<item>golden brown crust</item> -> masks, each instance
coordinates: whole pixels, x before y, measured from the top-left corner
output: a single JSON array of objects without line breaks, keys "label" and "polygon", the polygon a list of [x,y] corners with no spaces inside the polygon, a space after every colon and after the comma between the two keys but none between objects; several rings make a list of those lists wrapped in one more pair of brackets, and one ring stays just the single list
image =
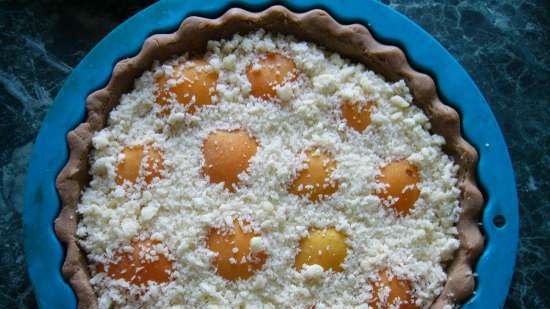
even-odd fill
[{"label": "golden brown crust", "polygon": [[78,219],[76,211],[81,192],[89,182],[88,163],[92,135],[105,126],[109,112],[117,105],[122,94],[130,91],[135,79],[151,67],[155,60],[163,61],[176,54],[204,52],[208,41],[228,38],[236,33],[247,33],[263,27],[266,31],[293,35],[299,39],[313,42],[341,55],[364,64],[390,81],[404,79],[414,98],[414,103],[426,113],[432,124],[432,132],[445,137],[446,143],[443,149],[459,165],[459,186],[462,192],[460,202],[462,212],[457,226],[461,245],[448,269],[448,279],[441,294],[431,307],[435,309],[441,309],[448,304],[460,304],[473,294],[475,287],[473,268],[484,246],[484,240],[478,225],[484,203],[483,197],[476,184],[475,173],[478,158],[476,150],[461,137],[459,113],[441,102],[437,94],[435,83],[430,77],[411,68],[402,50],[394,46],[383,45],[376,41],[365,27],[359,24],[341,25],[323,10],[314,10],[301,14],[295,14],[281,6],[273,6],[260,13],[252,13],[239,9],[231,9],[217,19],[207,19],[199,17],[186,18],[177,31],[171,34],[153,35],[147,39],[138,55],[117,62],[108,85],[87,97],[87,119],[68,135],[70,154],[69,161],[57,177],[57,187],[62,203],[62,209],[55,223],[56,233],[67,250],[62,270],[65,279],[69,281],[77,296],[79,309],[94,309],[98,307],[97,298],[89,281],[89,273],[84,251],[80,249],[75,233]]}]

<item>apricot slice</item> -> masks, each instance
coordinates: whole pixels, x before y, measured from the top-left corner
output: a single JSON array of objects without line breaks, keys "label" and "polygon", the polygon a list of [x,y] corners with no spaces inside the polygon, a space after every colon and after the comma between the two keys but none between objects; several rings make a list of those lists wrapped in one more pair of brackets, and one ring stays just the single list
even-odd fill
[{"label": "apricot slice", "polygon": [[233,192],[239,180],[238,175],[248,169],[251,158],[257,153],[258,144],[255,139],[244,130],[240,129],[231,131],[217,130],[210,133],[203,143],[203,151],[204,163],[203,170],[205,174],[209,176],[211,183],[219,183],[224,182],[224,187]]},{"label": "apricot slice", "polygon": [[338,189],[338,183],[330,179],[332,173],[336,166],[336,161],[331,158],[328,152],[321,152],[313,150],[306,150],[305,153],[307,157],[307,167],[301,170],[291,184],[289,190],[293,194],[304,196],[307,196],[310,201],[315,202],[319,201],[322,198],[330,196]]},{"label": "apricot slice", "polygon": [[267,99],[276,97],[276,87],[281,85],[288,81],[292,81],[296,80],[297,76],[295,63],[287,57],[277,53],[268,53],[260,58],[257,63],[247,67],[247,77],[251,85],[251,96]]},{"label": "apricot slice", "polygon": [[298,271],[302,269],[304,264],[307,265],[312,265],[316,264],[321,266],[325,271],[330,269],[336,272],[341,272],[343,269],[341,265],[346,257],[347,253],[347,247],[346,243],[347,235],[338,231],[333,227],[329,228],[321,229],[312,228],[309,232],[309,235],[300,241],[300,245],[299,252],[295,259],[295,267]]},{"label": "apricot slice", "polygon": [[364,131],[368,126],[371,122],[370,116],[371,112],[372,102],[368,102],[365,106],[361,106],[360,104],[347,101],[344,101],[341,105],[341,110],[342,116],[346,122],[348,126],[360,133]]},{"label": "apricot slice", "polygon": [[[411,286],[409,280],[403,280],[397,279],[395,276],[390,280],[387,275],[385,270],[379,273],[380,281],[375,282],[371,282],[373,289],[373,297],[369,304],[372,308],[381,309],[398,308],[401,309],[418,309],[411,295]],[[389,294],[380,291],[389,289]],[[399,307],[395,306],[399,304]]]},{"label": "apricot slice", "polygon": [[[180,64],[175,67],[173,76],[161,75],[156,79],[158,90],[156,94],[156,101],[160,106],[165,107],[170,106],[170,98],[175,98],[179,104],[187,106],[190,113],[194,113],[198,107],[212,104],[212,98],[216,93],[216,85],[218,77],[218,73],[212,70],[205,60],[191,60],[185,63]],[[172,86],[167,85],[169,79],[174,79],[179,82]],[[165,108],[160,114],[167,113]]]},{"label": "apricot slice", "polygon": [[105,265],[99,264],[97,268],[98,272],[102,273],[106,271],[109,277],[117,280],[122,279],[134,285],[143,285],[149,282],[159,283],[165,283],[170,281],[170,273],[173,268],[172,262],[163,254],[156,252],[154,247],[161,242],[154,240],[134,240],[132,243],[132,253],[120,251],[114,255],[114,262]]},{"label": "apricot slice", "polygon": [[[207,239],[207,245],[209,249],[217,254],[213,261],[217,274],[227,280],[234,281],[240,279],[248,279],[257,271],[261,269],[265,262],[268,256],[264,251],[256,252],[252,252],[250,242],[253,237],[259,236],[259,234],[251,231],[247,231],[250,227],[249,222],[244,222],[242,227],[237,218],[233,222],[233,227],[228,230],[219,228],[210,228]],[[243,230],[243,226],[247,228]]]},{"label": "apricot slice", "polygon": [[[143,145],[137,145],[133,146],[126,146],[123,150],[124,157],[117,167],[117,175],[115,180],[118,185],[122,185],[125,180],[135,184],[141,176],[148,185],[153,181],[153,179],[161,177],[161,173],[164,168],[163,154],[159,149],[153,146],[147,146],[145,149]],[[145,156],[145,166],[142,166],[144,155],[144,150],[148,150]]]},{"label": "apricot slice", "polygon": [[[380,174],[376,177],[376,181],[382,183],[387,184],[385,188],[376,194],[383,200],[383,202],[387,205],[393,208],[398,215],[405,215],[409,214],[420,194],[420,191],[417,186],[419,179],[417,167],[406,160],[398,160],[389,163],[382,167]],[[396,198],[398,199],[396,201],[392,200]]]}]

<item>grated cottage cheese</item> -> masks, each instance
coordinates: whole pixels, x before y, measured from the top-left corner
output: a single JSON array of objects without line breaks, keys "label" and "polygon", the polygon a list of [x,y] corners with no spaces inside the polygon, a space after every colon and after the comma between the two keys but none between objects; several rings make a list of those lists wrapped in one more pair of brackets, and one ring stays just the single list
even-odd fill
[{"label": "grated cottage cheese", "polygon": [[[188,59],[187,54],[156,66],[136,80],[134,90],[122,97],[120,103],[111,113],[107,127],[94,136],[91,160],[92,181],[83,193],[78,209],[81,216],[77,234],[91,264],[92,284],[98,296],[100,308],[174,308],[306,308],[315,303],[317,308],[366,308],[372,292],[369,280],[376,280],[380,269],[390,269],[392,274],[411,281],[418,306],[428,307],[442,290],[447,276],[441,264],[451,259],[459,244],[455,225],[459,215],[456,165],[442,152],[443,138],[429,133],[430,123],[421,110],[412,104],[412,98],[404,82],[389,83],[362,65],[350,61],[310,43],[300,42],[291,37],[258,32],[245,36],[235,35],[232,39],[209,42],[205,59],[219,76],[213,103],[190,114],[178,103],[167,117],[159,117],[160,106],[155,103],[156,77],[164,72],[169,74],[175,62]],[[264,250],[269,256],[263,268],[248,280],[229,282],[217,275],[211,263],[214,255],[206,246],[207,229],[230,224],[235,217],[249,220],[261,235],[251,240],[251,251],[258,252]],[[225,191],[222,184],[211,185],[202,172],[202,142],[212,130],[244,128],[257,139],[259,146],[247,172],[240,175],[241,184],[236,192]],[[138,236],[162,241],[154,247],[175,262],[171,283],[150,286],[144,291],[96,272],[95,264],[109,262],[120,249],[131,250],[130,241]],[[419,168],[421,194],[409,216],[398,217],[373,193],[379,185],[374,180],[382,164],[405,157]],[[306,198],[287,193],[289,184],[303,165],[303,150],[316,145],[329,151],[338,164],[332,176],[339,181],[339,189],[328,199],[313,204]],[[309,227],[324,227],[333,226],[347,235],[348,252],[341,272],[324,271],[320,265],[310,265],[299,272],[293,267],[300,239],[307,235]],[[277,88],[277,99],[268,102],[249,96],[250,86],[245,73],[246,68],[267,52],[279,52],[292,59],[300,73],[297,80]],[[145,187],[118,186],[115,181],[117,164],[124,146],[151,144],[164,152],[164,176]],[[341,117],[339,106],[343,99],[374,102],[371,117],[372,123],[361,134],[349,128]],[[179,81],[172,80],[167,83],[173,85]]]}]

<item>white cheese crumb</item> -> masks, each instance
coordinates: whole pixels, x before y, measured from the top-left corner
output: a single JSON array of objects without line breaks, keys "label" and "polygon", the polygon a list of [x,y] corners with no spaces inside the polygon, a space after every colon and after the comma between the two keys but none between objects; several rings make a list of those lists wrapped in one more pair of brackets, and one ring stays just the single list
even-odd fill
[{"label": "white cheese crumb", "polygon": [[335,76],[332,74],[322,74],[313,78],[313,82],[314,88],[323,94],[330,94],[336,90],[338,86],[338,83]]},{"label": "white cheese crumb", "polygon": [[231,70],[235,69],[236,63],[236,59],[237,61],[235,54],[231,54],[223,58],[223,68],[228,69],[226,70]]},{"label": "white cheese crumb", "polygon": [[150,206],[146,206],[141,209],[141,220],[143,221],[147,221],[152,219],[156,214],[159,208],[153,205],[148,205]]},{"label": "white cheese crumb", "polygon": [[256,237],[252,237],[250,241],[250,248],[252,253],[258,253],[265,250],[265,246],[262,238],[257,236]]},{"label": "white cheese crumb", "polygon": [[323,267],[317,264],[309,265],[308,266],[307,264],[303,266],[302,272],[301,272],[304,277],[304,279],[312,281],[318,281],[322,276],[324,271]]},{"label": "white cheese crumb", "polygon": [[94,148],[99,149],[101,149],[106,147],[109,145],[109,141],[110,135],[108,131],[99,131],[92,139],[92,141]]},{"label": "white cheese crumb", "polygon": [[129,218],[124,218],[121,224],[122,233],[123,231],[125,237],[130,237],[136,234],[139,228],[139,224],[134,220]]},{"label": "white cheese crumb", "polygon": [[278,96],[281,100],[285,102],[290,100],[291,99],[293,94],[292,86],[290,83],[286,83],[281,86],[277,87],[276,90]]},{"label": "white cheese crumb", "polygon": [[410,105],[405,99],[400,96],[393,96],[390,98],[390,102],[394,105],[399,108],[406,108],[410,106]]}]

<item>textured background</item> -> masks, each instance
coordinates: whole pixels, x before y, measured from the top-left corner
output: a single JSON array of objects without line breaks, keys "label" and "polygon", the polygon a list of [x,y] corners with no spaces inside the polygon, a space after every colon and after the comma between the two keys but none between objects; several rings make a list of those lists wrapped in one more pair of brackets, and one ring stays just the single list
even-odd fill
[{"label": "textured background", "polygon": [[[547,214],[550,210],[550,177],[547,172],[550,161],[550,130],[544,125],[550,122],[549,94],[550,82],[550,1],[546,0],[437,0],[384,0],[391,6],[413,19],[439,40],[466,68],[486,96],[503,131],[511,152],[517,179],[521,218],[521,237],[516,272],[505,308],[550,308],[550,296],[546,293],[550,279],[550,221]],[[33,143],[44,115],[63,82],[84,55],[107,33],[127,18],[148,5],[152,1],[104,0],[77,4],[73,1],[0,1],[0,300],[0,308],[37,308],[26,273],[21,220],[24,178]]]}]

